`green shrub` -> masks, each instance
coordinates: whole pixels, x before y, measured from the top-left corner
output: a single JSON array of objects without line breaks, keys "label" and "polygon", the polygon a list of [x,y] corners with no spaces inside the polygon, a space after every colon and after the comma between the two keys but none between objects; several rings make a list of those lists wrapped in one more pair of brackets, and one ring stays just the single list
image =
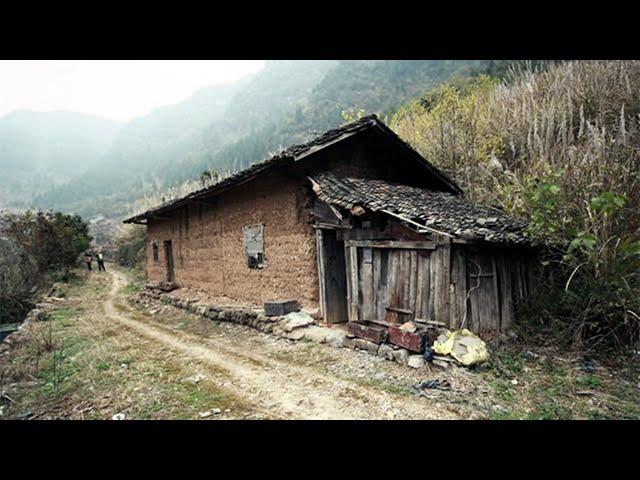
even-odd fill
[{"label": "green shrub", "polygon": [[399,110],[392,118],[392,128],[426,157],[456,179],[472,201],[495,205],[529,220],[528,234],[533,242],[543,247],[543,275],[540,308],[528,310],[533,324],[553,326],[559,337],[589,348],[601,349],[631,347],[640,335],[640,179],[640,150],[636,147],[640,142],[640,61],[577,61],[551,65],[542,71],[523,70],[509,75],[501,81],[481,76],[460,85],[446,85]]},{"label": "green shrub", "polygon": [[143,269],[146,257],[146,229],[138,225],[131,225],[120,234],[116,239],[116,257],[119,264],[131,268]]}]

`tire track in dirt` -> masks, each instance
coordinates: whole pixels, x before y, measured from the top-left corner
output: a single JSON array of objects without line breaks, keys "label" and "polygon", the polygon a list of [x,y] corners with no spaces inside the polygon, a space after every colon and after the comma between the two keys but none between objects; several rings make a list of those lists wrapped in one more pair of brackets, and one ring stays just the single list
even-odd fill
[{"label": "tire track in dirt", "polygon": [[[386,419],[388,411],[397,411],[402,418],[419,418],[428,419],[457,418],[454,414],[444,409],[434,409],[427,404],[348,381],[329,376],[307,367],[296,365],[268,357],[267,352],[251,351],[233,346],[231,341],[222,337],[212,339],[184,332],[176,331],[152,320],[142,321],[126,314],[132,309],[118,300],[118,293],[126,280],[122,273],[111,269],[109,273],[112,281],[112,286],[103,304],[106,316],[129,330],[182,354],[199,364],[227,372],[231,380],[223,385],[238,396],[246,398],[259,405],[278,418],[305,419]],[[120,311],[115,306],[116,302],[124,310]]]}]

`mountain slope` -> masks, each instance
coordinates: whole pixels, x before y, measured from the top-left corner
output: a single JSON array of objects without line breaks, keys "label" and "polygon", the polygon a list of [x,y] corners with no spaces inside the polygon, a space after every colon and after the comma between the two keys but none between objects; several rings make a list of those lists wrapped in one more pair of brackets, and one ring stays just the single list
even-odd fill
[{"label": "mountain slope", "polygon": [[241,169],[289,145],[303,142],[323,131],[343,123],[342,112],[364,110],[368,113],[384,113],[407,100],[454,76],[467,76],[487,65],[487,61],[275,61],[267,63],[264,70],[231,85],[206,88],[181,103],[159,109],[124,126],[99,165],[63,186],[55,187],[35,197],[34,203],[41,208],[57,208],[86,215],[103,214],[116,217],[125,214],[129,205],[141,196],[151,194],[161,188],[199,176],[205,169],[223,173]]},{"label": "mountain slope", "polygon": [[0,204],[19,204],[29,198],[32,191],[48,188],[53,184],[60,184],[80,175],[98,164],[112,143],[122,124],[111,120],[65,111],[40,112],[18,111],[0,118]]}]

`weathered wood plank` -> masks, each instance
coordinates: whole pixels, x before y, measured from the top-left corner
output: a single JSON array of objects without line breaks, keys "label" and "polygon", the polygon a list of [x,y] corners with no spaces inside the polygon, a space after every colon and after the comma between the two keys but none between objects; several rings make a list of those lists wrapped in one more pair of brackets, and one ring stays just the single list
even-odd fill
[{"label": "weathered wood plank", "polygon": [[389,255],[389,250],[374,250],[374,254],[380,261],[380,281],[377,299],[377,318],[383,320],[386,316],[386,307],[390,305]]},{"label": "weathered wood plank", "polygon": [[466,295],[467,297],[466,265],[464,251],[461,247],[454,247],[452,250],[452,265],[451,276],[453,288],[451,296],[450,329],[457,329],[462,326],[467,308]]},{"label": "weathered wood plank", "polygon": [[417,255],[416,276],[415,308],[415,318],[424,318],[423,309],[423,296],[425,269],[425,263],[423,254]]},{"label": "weathered wood plank", "polygon": [[408,249],[418,249],[435,250],[437,246],[435,242],[427,241],[405,241],[383,240],[345,240],[345,243],[351,246],[374,248]]},{"label": "weathered wood plank", "polygon": [[367,320],[375,318],[374,307],[375,309],[374,300],[373,265],[366,257],[366,249],[359,248],[359,253],[360,263],[359,268],[360,296],[359,303],[360,313],[359,318],[362,320]]},{"label": "weathered wood plank", "polygon": [[347,325],[348,332],[357,337],[371,341],[378,344],[385,342],[387,338],[387,329],[380,326],[374,326],[353,322],[348,322]]},{"label": "weathered wood plank", "polygon": [[447,245],[443,245],[438,248],[435,253],[436,261],[436,266],[434,295],[435,295],[434,304],[435,310],[433,320],[449,323],[450,319],[449,309],[450,295],[450,254],[451,248]]},{"label": "weathered wood plank", "polygon": [[352,294],[351,299],[350,308],[352,312],[350,316],[350,322],[351,320],[355,321],[360,319],[358,307],[359,301],[359,284],[358,279],[359,275],[358,268],[358,262],[357,247],[353,246],[349,248],[349,252],[351,268],[351,274]]},{"label": "weathered wood plank", "polygon": [[398,327],[394,326],[390,326],[388,330],[389,336],[389,341],[393,344],[421,354],[424,348],[424,344],[425,332],[418,331],[416,332],[404,332]]},{"label": "weathered wood plank", "polygon": [[323,235],[322,230],[316,229],[316,251],[319,283],[320,309],[320,314],[325,320],[327,310],[326,299],[325,277],[324,258]]},{"label": "weathered wood plank", "polygon": [[371,319],[380,319],[385,318],[380,316],[379,311],[379,297],[382,295],[381,288],[383,288],[382,281],[380,274],[381,262],[380,252],[378,250],[374,249],[372,253],[373,257],[372,262],[373,299],[373,314]]},{"label": "weathered wood plank", "polygon": [[510,264],[508,260],[508,254],[502,253],[499,255],[498,262],[498,277],[500,288],[501,318],[500,327],[501,331],[504,331],[512,326],[513,316],[513,300],[511,280],[511,275],[508,269],[509,269]]},{"label": "weathered wood plank", "polygon": [[[389,250],[388,257],[389,266],[388,281],[389,294],[388,305],[384,306],[399,307],[400,305],[400,289],[399,289],[400,263],[399,250]],[[398,316],[397,312],[387,310],[385,313],[385,321],[392,323],[398,323]]]}]

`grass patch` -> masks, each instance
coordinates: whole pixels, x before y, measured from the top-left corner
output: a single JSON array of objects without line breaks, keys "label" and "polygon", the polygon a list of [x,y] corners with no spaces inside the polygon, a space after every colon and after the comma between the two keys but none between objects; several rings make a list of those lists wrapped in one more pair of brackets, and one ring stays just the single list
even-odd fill
[{"label": "grass patch", "polygon": [[603,383],[601,379],[600,379],[594,375],[590,374],[591,375],[586,375],[579,377],[575,380],[575,384],[581,387],[585,387],[595,389],[602,387]]},{"label": "grass patch", "polygon": [[141,288],[139,284],[135,283],[128,283],[127,285],[123,287],[121,291],[126,295],[132,295],[137,293],[140,292]]}]

